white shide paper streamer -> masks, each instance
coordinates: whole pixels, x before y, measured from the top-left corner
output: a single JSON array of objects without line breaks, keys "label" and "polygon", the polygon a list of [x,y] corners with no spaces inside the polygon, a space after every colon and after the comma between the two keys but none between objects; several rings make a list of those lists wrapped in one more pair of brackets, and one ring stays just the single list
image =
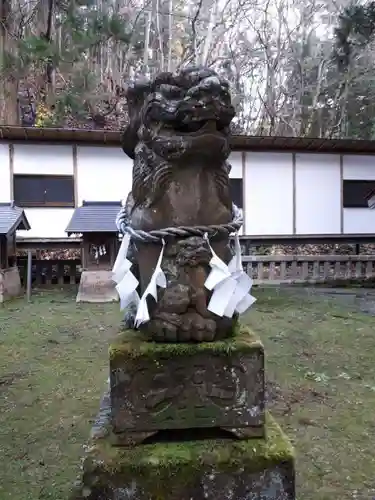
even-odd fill
[{"label": "white shide paper streamer", "polygon": [[120,309],[123,310],[131,303],[139,304],[140,300],[139,296],[136,290],[139,283],[138,281],[131,271],[132,263],[127,258],[127,254],[130,241],[130,235],[126,234],[123,237],[122,241],[112,272],[112,279],[117,283],[116,287],[120,300]]},{"label": "white shide paper streamer", "polygon": [[210,249],[212,256],[210,263],[211,271],[205,282],[205,287],[209,290],[213,292],[207,309],[216,315],[231,318],[235,312],[242,314],[257,300],[249,293],[252,287],[253,281],[243,270],[241,255],[241,250],[238,233],[235,233],[235,254],[227,266],[220,258],[219,258],[210,245],[207,234],[205,237]]},{"label": "white shide paper streamer", "polygon": [[[205,237],[212,255],[210,262],[211,271],[205,282],[205,287],[213,292],[207,309],[218,316],[233,317],[234,313],[243,314],[257,299],[250,294],[253,282],[243,269],[241,255],[241,250],[238,233],[235,234],[235,254],[227,266],[220,258],[219,258],[210,245],[207,233]],[[151,277],[150,281],[141,298],[136,291],[139,283],[131,271],[132,263],[126,258],[130,241],[130,235],[125,233],[113,269],[113,280],[117,283],[116,288],[120,298],[120,307],[122,311],[132,303],[137,306],[135,321],[135,327],[148,322],[150,318],[147,303],[147,297],[151,294],[157,303],[158,299],[157,287],[166,288],[167,282],[165,274],[161,268],[165,245],[164,239],[155,269]]]},{"label": "white shide paper streamer", "polygon": [[93,246],[92,245],[91,250],[94,254],[94,257],[97,261],[101,255],[102,256],[106,255],[106,250],[105,245],[101,245],[99,246]]},{"label": "white shide paper streamer", "polygon": [[163,239],[163,245],[154,271],[149,283],[142,296],[139,303],[135,320],[135,326],[137,327],[141,324],[149,321],[150,320],[147,303],[147,299],[148,295],[152,295],[157,303],[157,286],[162,288],[166,288],[167,284],[166,277],[164,273],[161,268],[161,266],[164,250],[165,245],[165,241]]},{"label": "white shide paper streamer", "polygon": [[130,241],[130,235],[125,233],[112,271],[112,279],[117,283],[116,288],[120,298],[120,309],[123,310],[132,303],[137,306],[137,310],[135,320],[135,328],[150,320],[147,303],[147,299],[148,295],[152,295],[157,302],[157,287],[166,288],[167,284],[165,275],[161,268],[161,264],[163,256],[165,244],[164,239],[162,248],[154,271],[151,277],[150,281],[141,298],[136,290],[139,283],[133,274],[130,269],[132,264],[127,258],[127,254]]}]

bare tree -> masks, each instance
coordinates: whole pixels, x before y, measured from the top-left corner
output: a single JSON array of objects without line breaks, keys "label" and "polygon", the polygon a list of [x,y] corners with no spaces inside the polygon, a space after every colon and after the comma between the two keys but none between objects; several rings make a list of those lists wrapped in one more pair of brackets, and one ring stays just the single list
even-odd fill
[{"label": "bare tree", "polygon": [[[124,98],[124,85],[127,80],[142,75],[151,76],[160,71],[174,71],[189,64],[207,64],[229,79],[237,114],[234,125],[236,131],[257,134],[340,136],[352,133],[352,121],[358,121],[358,135],[364,127],[367,135],[372,133],[371,125],[361,122],[372,120],[372,83],[375,71],[374,47],[369,43],[357,50],[345,72],[337,70],[332,54],[334,43],[333,33],[338,14],[350,0],[312,0],[308,3],[298,0],[98,0],[87,2],[61,2],[57,0],[0,0],[0,49],[2,70],[0,80],[0,116],[3,123],[20,124],[19,108],[31,108],[40,117],[40,102],[47,108],[46,115],[55,119],[55,125],[110,127],[120,127],[126,120],[126,102]],[[92,35],[83,41],[82,35],[91,25]],[[48,120],[38,120],[39,126],[45,126],[52,122]],[[56,118],[59,109],[61,118]]]}]

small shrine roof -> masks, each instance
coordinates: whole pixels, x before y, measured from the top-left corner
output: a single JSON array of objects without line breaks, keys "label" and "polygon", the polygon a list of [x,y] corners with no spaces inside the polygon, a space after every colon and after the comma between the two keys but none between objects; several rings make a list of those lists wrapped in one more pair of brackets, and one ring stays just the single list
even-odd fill
[{"label": "small shrine roof", "polygon": [[121,202],[105,201],[83,201],[82,206],[75,209],[71,219],[65,231],[70,235],[72,234],[87,233],[99,233],[103,232],[110,233],[117,233],[118,231],[115,223],[117,215],[121,207]]},{"label": "small shrine roof", "polygon": [[0,203],[0,235],[7,235],[12,233],[19,229],[22,230],[30,230],[31,228],[25,213],[23,209],[19,207],[14,205],[14,203],[11,202],[7,203]]}]

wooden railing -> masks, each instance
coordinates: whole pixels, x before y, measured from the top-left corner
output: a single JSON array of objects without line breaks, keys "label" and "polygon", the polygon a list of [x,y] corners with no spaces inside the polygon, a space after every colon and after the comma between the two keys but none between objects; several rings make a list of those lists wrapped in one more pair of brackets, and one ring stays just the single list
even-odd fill
[{"label": "wooden railing", "polygon": [[[79,283],[81,274],[81,259],[67,260],[52,260],[32,259],[32,282],[33,286],[50,285],[60,285],[69,284],[73,285]],[[27,259],[23,258],[18,258],[17,263],[20,273],[21,283],[25,285],[27,278]]]},{"label": "wooden railing", "polygon": [[[254,284],[323,283],[348,280],[364,280],[375,279],[375,255],[313,255],[309,256],[277,255],[269,255],[265,256],[243,256],[244,269],[254,280]],[[71,260],[39,260],[33,259],[32,266],[32,286],[74,284],[79,283],[81,272],[81,260],[77,259]],[[23,258],[17,260],[22,283],[26,284],[27,260]]]},{"label": "wooden railing", "polygon": [[300,256],[296,255],[269,255],[265,256],[243,257],[243,264],[246,271],[254,280],[254,284],[322,283],[334,281],[363,280],[375,279],[375,255],[314,255],[308,256],[304,255]]}]

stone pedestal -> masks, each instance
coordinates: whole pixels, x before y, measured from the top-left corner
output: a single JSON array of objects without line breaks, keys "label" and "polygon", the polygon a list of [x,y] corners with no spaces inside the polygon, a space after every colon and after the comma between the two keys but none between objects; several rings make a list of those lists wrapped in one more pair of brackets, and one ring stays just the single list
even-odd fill
[{"label": "stone pedestal", "polygon": [[246,500],[295,500],[293,451],[289,442],[273,419],[267,414],[266,425],[266,439],[256,438],[246,440],[224,439],[214,439],[159,442],[152,444],[144,444],[134,448],[124,447],[112,447],[109,438],[93,440],[86,454],[83,465],[83,480],[76,488],[70,500],[192,500]]},{"label": "stone pedestal", "polygon": [[13,267],[5,269],[0,269],[0,303],[4,302],[12,298],[18,297],[22,295],[22,290],[19,272],[18,267]]},{"label": "stone pedestal", "polygon": [[140,332],[126,331],[110,346],[110,371],[109,388],[102,399],[100,411],[92,430],[91,439],[83,464],[83,475],[70,500],[295,500],[294,462],[292,446],[272,417],[265,412],[264,375],[264,349],[258,338],[247,327],[239,327],[229,339],[208,343],[162,343],[145,341]]},{"label": "stone pedestal", "polygon": [[222,341],[201,343],[160,343],[143,341],[140,333],[126,331],[110,348],[110,371],[111,405],[113,431],[119,444],[130,444],[138,442],[155,433],[162,430],[201,428],[219,428],[230,431],[238,437],[264,436],[264,355],[262,343],[247,328],[241,328],[233,337]]},{"label": "stone pedestal", "polygon": [[100,270],[87,271],[88,270],[82,272],[76,302],[102,303],[118,301],[118,295],[115,288],[116,284],[112,280],[112,271]]}]

